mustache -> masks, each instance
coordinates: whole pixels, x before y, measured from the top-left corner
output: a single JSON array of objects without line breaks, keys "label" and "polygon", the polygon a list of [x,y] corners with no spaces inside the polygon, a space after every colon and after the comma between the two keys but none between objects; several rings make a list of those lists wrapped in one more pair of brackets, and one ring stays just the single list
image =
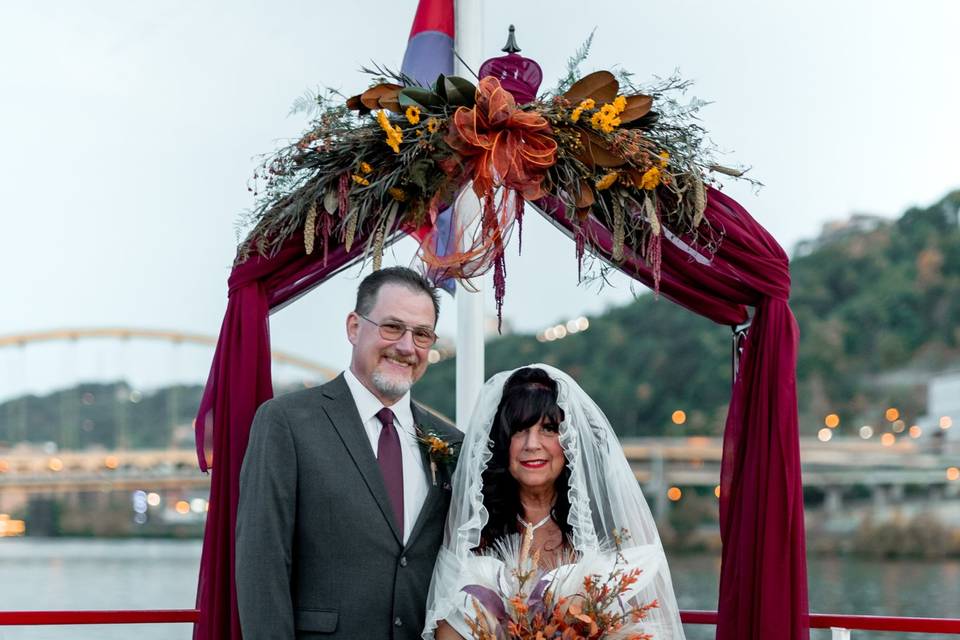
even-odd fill
[{"label": "mustache", "polygon": [[406,364],[409,364],[414,366],[418,364],[418,359],[414,356],[408,356],[402,355],[392,350],[384,351],[384,355],[393,359],[397,360]]}]

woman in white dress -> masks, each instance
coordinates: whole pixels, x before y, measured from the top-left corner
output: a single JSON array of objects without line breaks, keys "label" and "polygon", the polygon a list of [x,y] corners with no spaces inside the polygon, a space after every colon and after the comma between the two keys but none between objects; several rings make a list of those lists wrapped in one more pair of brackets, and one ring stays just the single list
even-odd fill
[{"label": "woman in white dress", "polygon": [[442,545],[433,575],[426,611],[425,639],[452,640],[471,637],[467,619],[476,617],[478,602],[463,589],[469,585],[489,585],[494,592],[509,590],[510,572],[496,553],[522,537],[543,568],[553,568],[553,590],[570,589],[574,594],[586,574],[607,575],[613,564],[613,532],[627,530],[628,536],[620,542],[620,561],[643,572],[624,600],[634,603],[657,603],[642,622],[642,631],[659,640],[683,640],[684,636],[664,552],[651,514],[614,432],[603,413],[571,377],[550,366],[539,364],[495,375],[484,386],[465,436],[453,481],[453,494]]}]

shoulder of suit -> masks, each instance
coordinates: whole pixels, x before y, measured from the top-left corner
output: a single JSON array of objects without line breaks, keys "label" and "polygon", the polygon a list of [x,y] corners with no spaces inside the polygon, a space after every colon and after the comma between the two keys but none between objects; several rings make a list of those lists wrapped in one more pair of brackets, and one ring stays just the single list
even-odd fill
[{"label": "shoulder of suit", "polygon": [[318,386],[302,389],[277,396],[269,400],[264,403],[268,410],[279,410],[284,411],[295,410],[307,406],[311,406],[322,401],[328,392],[337,388],[335,385],[331,387],[336,380],[335,379]]},{"label": "shoulder of suit", "polygon": [[458,442],[462,440],[463,434],[456,428],[455,424],[444,416],[435,412],[419,402],[412,400],[411,402],[415,407],[420,418],[424,425],[442,434],[451,441]]}]

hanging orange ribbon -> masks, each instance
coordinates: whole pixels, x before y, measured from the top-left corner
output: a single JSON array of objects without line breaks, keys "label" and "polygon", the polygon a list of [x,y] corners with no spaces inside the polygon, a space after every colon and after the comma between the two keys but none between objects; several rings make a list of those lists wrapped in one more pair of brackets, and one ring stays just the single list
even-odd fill
[{"label": "hanging orange ribbon", "polygon": [[[466,163],[466,175],[473,180],[473,190],[483,204],[481,230],[468,239],[463,236],[468,227],[463,219],[454,224],[454,244],[460,249],[440,256],[427,239],[421,243],[421,257],[431,268],[443,273],[446,277],[469,278],[482,274],[492,266],[497,270],[495,281],[500,282],[504,279],[503,251],[509,231],[525,199],[534,200],[547,195],[543,185],[548,169],[555,163],[557,147],[547,120],[537,112],[521,110],[512,95],[501,86],[499,80],[492,76],[479,80],[474,108],[459,107],[451,118],[445,141],[462,162],[451,162],[447,170],[453,173]],[[495,190],[499,188],[504,189],[496,203]],[[502,297],[502,283],[498,288],[498,302]]]},{"label": "hanging orange ribbon", "polygon": [[501,86],[499,80],[493,77],[480,79],[476,94],[476,105],[472,108],[461,107],[454,113],[445,141],[455,151],[472,163],[474,191],[481,198],[485,198],[496,187],[502,186],[518,191],[529,201],[545,196],[542,185],[546,172],[556,161],[557,142],[553,139],[548,121],[538,113],[519,109],[513,96]]}]

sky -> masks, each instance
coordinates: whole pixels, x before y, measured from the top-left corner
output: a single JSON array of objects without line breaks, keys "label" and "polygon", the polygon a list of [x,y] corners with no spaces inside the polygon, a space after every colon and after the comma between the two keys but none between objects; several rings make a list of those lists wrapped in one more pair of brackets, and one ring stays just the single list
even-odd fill
[{"label": "sky", "polygon": [[[353,3],[236,1],[137,3],[104,0],[86,3],[40,1],[0,4],[0,273],[0,336],[71,327],[139,327],[215,335],[219,331],[241,215],[254,204],[246,186],[260,156],[297,137],[307,121],[288,114],[295,98],[322,85],[357,94],[370,82],[358,69],[372,61],[399,68],[415,7],[414,0]],[[570,56],[595,27],[596,35],[584,72],[619,65],[643,80],[675,72],[696,82],[688,96],[710,101],[700,117],[729,164],[748,165],[763,189],[733,182],[725,187],[790,251],[797,241],[816,236],[824,222],[863,212],[895,217],[911,206],[931,204],[959,185],[960,86],[954,79],[960,55],[960,4],[951,0],[766,2],[757,0],[593,3],[484,1],[479,29],[487,56],[500,55],[509,23],[515,24],[522,52],[542,64],[545,90],[559,79]],[[85,341],[0,349],[0,398],[26,391],[40,392],[83,379],[128,377],[138,386],[204,379],[212,353],[209,349],[137,342]],[[510,250],[504,317],[516,331],[535,332],[560,321],[627,303],[641,291],[620,275],[603,288],[577,284],[573,245],[533,214],[525,219],[522,256]],[[345,272],[271,318],[273,346],[339,369],[350,359],[343,326],[359,280],[370,268]],[[455,302],[445,296],[438,329],[442,336],[455,337]],[[384,264],[411,264],[416,246],[409,239],[394,246]]]}]

